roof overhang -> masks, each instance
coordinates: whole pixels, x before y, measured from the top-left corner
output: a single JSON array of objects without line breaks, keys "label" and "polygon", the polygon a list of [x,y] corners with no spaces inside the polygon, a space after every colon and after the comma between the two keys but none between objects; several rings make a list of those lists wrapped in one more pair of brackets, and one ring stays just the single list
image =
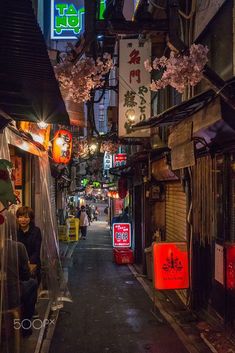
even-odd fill
[{"label": "roof overhang", "polygon": [[38,24],[32,8],[32,4],[30,0],[24,0],[18,1],[12,0],[2,1],[1,7],[0,20],[0,35],[1,39],[0,48],[0,65],[1,69],[0,80],[0,108],[15,120],[22,120],[36,122],[43,120],[48,123],[69,125],[69,119],[61,93],[51,65],[46,46],[41,30]]},{"label": "roof overhang", "polygon": [[216,94],[213,90],[209,90],[196,96],[189,100],[185,101],[178,105],[174,106],[160,114],[149,119],[145,121],[139,123],[133,126],[133,131],[145,128],[150,128],[162,126],[167,126],[174,125],[193,115],[211,102],[215,98]]}]

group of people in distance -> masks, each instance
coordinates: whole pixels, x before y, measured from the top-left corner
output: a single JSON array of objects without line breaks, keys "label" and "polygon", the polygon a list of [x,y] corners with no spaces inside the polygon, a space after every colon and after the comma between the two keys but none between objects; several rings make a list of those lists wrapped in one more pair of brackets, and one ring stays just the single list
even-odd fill
[{"label": "group of people in distance", "polygon": [[4,300],[4,309],[8,310],[19,306],[21,310],[21,332],[23,336],[28,336],[32,334],[31,321],[33,317],[36,317],[35,306],[37,299],[37,292],[41,279],[41,264],[40,255],[42,239],[41,232],[34,222],[34,211],[29,207],[24,206],[19,208],[16,213],[17,227],[17,239],[14,241],[14,236],[8,229],[6,242],[1,241],[1,247],[4,243],[6,256],[4,257],[5,261],[4,268],[6,275],[5,286],[6,284],[6,289],[3,300]]}]

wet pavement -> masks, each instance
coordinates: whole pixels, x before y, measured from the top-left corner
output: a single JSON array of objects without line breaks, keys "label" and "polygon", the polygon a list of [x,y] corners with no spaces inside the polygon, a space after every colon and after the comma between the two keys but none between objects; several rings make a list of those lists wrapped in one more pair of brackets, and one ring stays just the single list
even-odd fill
[{"label": "wet pavement", "polygon": [[79,242],[74,250],[72,260],[69,265],[68,278],[68,284],[74,303],[66,303],[64,307],[60,312],[51,345],[50,353],[126,353],[184,353],[188,352],[174,331],[158,312],[154,316],[152,302],[140,284],[129,270],[128,266],[122,265],[117,265],[113,262],[111,238],[106,222],[95,222],[89,227],[87,239]]}]

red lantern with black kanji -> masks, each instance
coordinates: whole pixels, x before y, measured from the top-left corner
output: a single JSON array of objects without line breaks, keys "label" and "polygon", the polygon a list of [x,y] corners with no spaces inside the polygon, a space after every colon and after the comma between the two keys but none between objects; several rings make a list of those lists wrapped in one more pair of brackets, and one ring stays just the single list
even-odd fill
[{"label": "red lantern with black kanji", "polygon": [[118,182],[118,190],[119,196],[122,200],[123,199],[126,197],[127,193],[127,179],[123,177],[121,177]]},{"label": "red lantern with black kanji", "polygon": [[72,135],[69,131],[62,129],[56,132],[53,140],[52,153],[52,157],[55,163],[62,164],[68,164],[71,158],[72,148]]}]

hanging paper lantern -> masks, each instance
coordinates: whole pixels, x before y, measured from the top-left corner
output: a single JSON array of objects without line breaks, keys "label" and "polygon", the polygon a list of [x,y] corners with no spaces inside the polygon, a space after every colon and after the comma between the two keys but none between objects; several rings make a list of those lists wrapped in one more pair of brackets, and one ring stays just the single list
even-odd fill
[{"label": "hanging paper lantern", "polygon": [[116,191],[112,190],[108,192],[107,195],[107,196],[111,198],[118,199],[119,197],[118,191]]},{"label": "hanging paper lantern", "polygon": [[127,179],[123,177],[121,177],[118,182],[118,190],[119,196],[122,200],[123,199],[126,197],[127,193]]},{"label": "hanging paper lantern", "polygon": [[62,129],[56,132],[53,140],[52,155],[53,159],[55,163],[64,164],[68,164],[71,158],[72,146],[72,135],[69,131]]}]

